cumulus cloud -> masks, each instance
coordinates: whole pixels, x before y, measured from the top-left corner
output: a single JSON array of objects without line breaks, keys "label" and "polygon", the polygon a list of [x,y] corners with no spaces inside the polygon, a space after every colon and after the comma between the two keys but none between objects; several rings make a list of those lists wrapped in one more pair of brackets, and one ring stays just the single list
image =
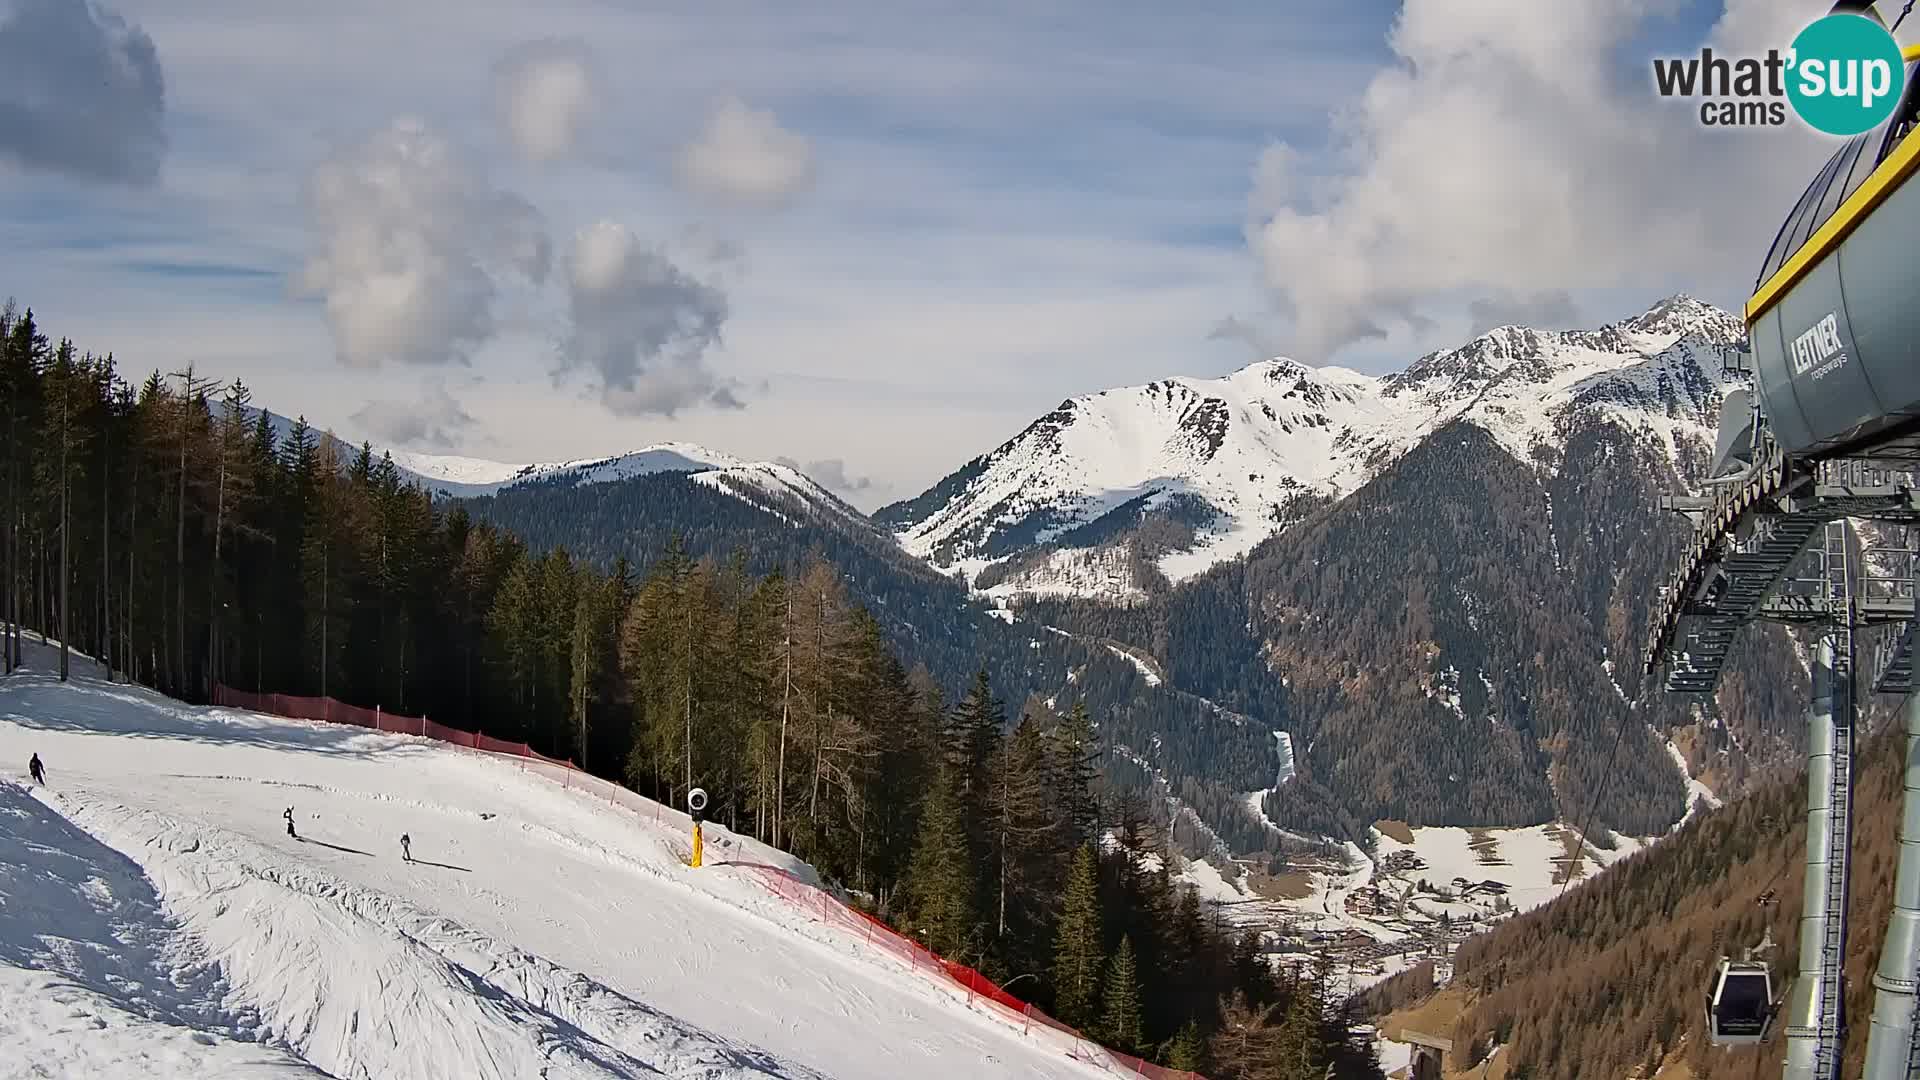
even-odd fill
[{"label": "cumulus cloud", "polygon": [[457,450],[463,440],[463,435],[476,425],[476,421],[441,382],[429,383],[424,398],[415,401],[370,400],[350,418],[365,433],[387,446],[433,451]]},{"label": "cumulus cloud", "polygon": [[832,492],[847,496],[854,496],[877,490],[878,484],[869,476],[851,474],[844,459],[834,458],[816,460],[804,465],[792,458],[780,457],[775,460],[807,475]]},{"label": "cumulus cloud", "polygon": [[1229,341],[1238,342],[1245,346],[1255,360],[1271,359],[1282,354],[1274,338],[1261,327],[1235,316],[1230,315],[1220,320],[1207,335],[1208,340]]},{"label": "cumulus cloud", "polygon": [[386,362],[426,365],[466,363],[472,349],[492,336],[495,326],[493,307],[502,276],[511,271],[537,284],[546,279],[552,252],[541,215],[520,196],[494,189],[451,143],[416,120],[401,119],[318,166],[310,180],[306,199],[316,247],[296,282],[302,294],[323,298],[338,357],[348,367],[375,368]]},{"label": "cumulus cloud", "polygon": [[683,188],[700,195],[736,205],[770,207],[783,204],[810,186],[816,173],[812,148],[807,138],[782,128],[772,111],[753,109],[738,99],[728,98],[715,105],[700,136],[682,149],[675,163],[676,177]]},{"label": "cumulus cloud", "polygon": [[1578,313],[1570,294],[1564,290],[1547,290],[1524,294],[1506,292],[1472,301],[1468,307],[1472,324],[1471,333],[1476,335],[1499,326],[1516,325],[1539,329],[1563,329],[1577,324]]},{"label": "cumulus cloud", "polygon": [[[1601,0],[1555,6],[1549,19],[1532,0],[1494,0],[1465,8],[1448,0],[1407,0],[1388,40],[1398,62],[1378,73],[1335,132],[1345,167],[1328,182],[1302,177],[1299,159],[1284,146],[1262,154],[1255,168],[1249,240],[1281,309],[1292,316],[1299,354],[1315,360],[1349,343],[1417,325],[1417,306],[1460,294],[1502,297],[1528,294],[1545,283],[1564,289],[1730,282],[1726,268],[1757,263],[1776,226],[1818,165],[1820,142],[1797,128],[1720,131],[1701,127],[1695,107],[1655,96],[1650,64],[1624,75],[1617,57],[1646,31],[1648,19],[1674,5],[1653,0]],[[1733,0],[1711,39],[1722,52],[1790,41],[1795,18],[1767,0]]]},{"label": "cumulus cloud", "polygon": [[714,372],[706,363],[706,352],[717,346],[730,309],[724,292],[697,279],[663,255],[643,247],[627,226],[604,220],[579,231],[568,266],[570,331],[562,349],[558,374],[581,369],[597,378],[603,404],[618,415],[672,415],[683,409],[703,404],[721,408],[741,408],[737,383]]},{"label": "cumulus cloud", "polygon": [[519,45],[494,64],[496,91],[501,119],[518,152],[528,160],[541,162],[559,159],[571,152],[599,96],[591,52],[583,42],[567,39],[544,39]]},{"label": "cumulus cloud", "polygon": [[149,36],[114,13],[83,0],[16,0],[12,12],[0,24],[0,158],[27,167],[90,179],[146,185],[157,181],[167,144],[164,128],[164,81],[157,51]]}]

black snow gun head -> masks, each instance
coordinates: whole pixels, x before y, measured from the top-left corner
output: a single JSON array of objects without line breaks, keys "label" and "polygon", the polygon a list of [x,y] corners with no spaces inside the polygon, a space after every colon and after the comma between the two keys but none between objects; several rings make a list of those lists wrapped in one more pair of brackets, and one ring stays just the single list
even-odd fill
[{"label": "black snow gun head", "polygon": [[687,805],[692,821],[698,824],[704,820],[704,812],[708,804],[708,797],[703,788],[693,788],[687,794]]}]

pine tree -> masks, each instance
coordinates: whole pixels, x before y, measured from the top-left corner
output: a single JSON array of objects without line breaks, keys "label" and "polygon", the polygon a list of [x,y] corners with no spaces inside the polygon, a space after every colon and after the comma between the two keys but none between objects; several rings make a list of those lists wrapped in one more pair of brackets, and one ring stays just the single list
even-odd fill
[{"label": "pine tree", "polygon": [[230,534],[257,535],[247,519],[259,480],[252,468],[255,456],[246,414],[252,392],[237,379],[229,386],[214,428],[215,505],[213,523],[213,549],[209,584],[207,652],[208,691],[211,695],[211,684],[221,678],[218,646],[224,621],[223,614],[229,607],[226,563],[223,557],[223,543]]},{"label": "pine tree", "polygon": [[352,569],[342,531],[348,526],[348,493],[338,473],[332,438],[319,440],[314,456],[313,491],[306,510],[301,556],[309,665],[321,697],[344,691],[341,685],[341,655],[353,608],[351,593]]},{"label": "pine tree", "polygon": [[1261,1005],[1250,1004],[1244,994],[1237,991],[1221,1004],[1222,1021],[1209,1042],[1208,1055],[1220,1080],[1318,1080],[1287,1071],[1279,1041],[1279,1033],[1273,1018],[1279,1007],[1277,1003]]},{"label": "pine tree", "polygon": [[1205,1039],[1197,1021],[1189,1020],[1167,1045],[1165,1057],[1169,1068],[1199,1073],[1207,1067]]},{"label": "pine tree", "polygon": [[911,928],[923,935],[927,946],[949,959],[961,957],[973,932],[975,919],[975,877],[969,857],[956,779],[944,766],[933,775],[922,811],[920,833],[909,870],[910,914]]},{"label": "pine tree", "polygon": [[1323,1074],[1329,1062],[1324,1039],[1319,998],[1304,985],[1295,985],[1286,997],[1275,1037],[1274,1059],[1286,1076],[1318,1076]]},{"label": "pine tree", "polygon": [[1100,752],[1096,736],[1084,701],[1078,701],[1050,733],[1051,775],[1060,815],[1067,829],[1070,843],[1078,844],[1095,842],[1100,806],[1095,788]]},{"label": "pine tree", "polygon": [[1070,863],[1072,849],[1065,843],[1066,831],[1054,810],[1048,775],[1045,740],[1031,716],[1024,716],[1010,738],[1002,740],[994,770],[989,811],[993,853],[996,947],[1009,968],[1029,972],[1044,962],[1051,907],[1064,882],[1064,871]]},{"label": "pine tree", "polygon": [[1057,1012],[1061,1020],[1077,1028],[1086,1028],[1095,1020],[1094,1010],[1100,986],[1103,957],[1100,902],[1096,856],[1090,843],[1076,853],[1068,880],[1056,934],[1053,986]]},{"label": "pine tree", "polygon": [[1131,936],[1123,935],[1119,945],[1107,967],[1102,993],[1100,1036],[1107,1045],[1128,1053],[1134,1053],[1141,1045],[1141,1009],[1140,990]]},{"label": "pine tree", "polygon": [[602,678],[602,666],[607,655],[606,642],[612,633],[613,597],[606,586],[581,588],[578,593],[571,636],[570,667],[569,717],[575,730],[575,758],[582,767],[588,767],[589,726],[590,709],[597,695]]},{"label": "pine tree", "polygon": [[58,537],[57,634],[60,641],[60,679],[67,680],[70,666],[70,558],[72,529],[71,498],[88,433],[82,419],[87,407],[91,380],[85,372],[86,362],[77,356],[72,342],[62,339],[43,375],[45,401],[41,442],[49,449],[39,458],[36,482],[42,505],[54,515],[46,527]]}]

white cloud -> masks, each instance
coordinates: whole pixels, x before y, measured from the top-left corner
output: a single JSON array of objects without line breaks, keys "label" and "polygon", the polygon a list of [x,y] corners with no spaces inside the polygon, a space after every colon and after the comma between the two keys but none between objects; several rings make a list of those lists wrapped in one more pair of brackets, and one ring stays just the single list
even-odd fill
[{"label": "white cloud", "polygon": [[520,196],[494,189],[451,143],[416,120],[402,119],[324,162],[310,177],[307,202],[316,245],[296,284],[307,294],[322,296],[338,359],[349,367],[374,368],[386,362],[429,365],[466,362],[470,351],[492,336],[498,273],[511,269],[537,284],[544,280],[552,257],[541,215]]},{"label": "white cloud", "polygon": [[815,169],[813,149],[805,137],[783,129],[772,111],[753,109],[734,97],[715,105],[700,136],[682,149],[676,161],[676,177],[686,190],[725,202],[751,206],[778,206],[813,184]]},{"label": "white cloud", "polygon": [[871,476],[850,474],[846,461],[841,458],[830,458],[815,460],[804,465],[792,458],[783,456],[775,459],[777,463],[786,465],[809,476],[824,487],[837,494],[850,497],[877,492],[880,488]]},{"label": "white cloud", "polygon": [[1577,309],[1569,293],[1564,290],[1542,290],[1529,293],[1503,291],[1495,295],[1474,300],[1468,305],[1472,334],[1477,335],[1499,326],[1515,325],[1538,329],[1567,329],[1577,325],[1579,317]]},{"label": "white cloud", "polygon": [[90,179],[150,184],[157,180],[167,143],[164,127],[164,80],[156,48],[147,33],[110,11],[81,0],[19,0],[0,24],[0,161],[10,159],[24,166]]},{"label": "white cloud", "polygon": [[1208,340],[1228,341],[1237,342],[1244,346],[1254,361],[1274,358],[1283,354],[1272,335],[1264,328],[1240,317],[1230,315],[1220,320],[1208,334]]},{"label": "white cloud", "polygon": [[601,399],[613,413],[631,416],[654,414],[670,417],[680,410],[704,404],[720,408],[741,408],[736,383],[715,373],[705,362],[706,353],[718,344],[729,310],[726,294],[699,280],[658,252],[645,249],[627,226],[604,220],[578,232],[569,265],[570,332],[562,349],[559,373],[584,369],[597,376]]},{"label": "white cloud", "polygon": [[370,400],[349,418],[365,433],[385,446],[433,451],[446,451],[461,447],[478,422],[448,390],[443,382],[436,380],[427,385],[420,400]]},{"label": "white cloud", "polygon": [[583,42],[569,39],[545,39],[520,45],[503,56],[495,65],[496,90],[501,119],[518,152],[530,161],[543,162],[561,158],[572,151],[599,97],[591,53]]},{"label": "white cloud", "polygon": [[[1408,0],[1388,39],[1399,62],[1377,73],[1338,131],[1346,164],[1326,191],[1303,179],[1296,154],[1269,150],[1257,164],[1249,240],[1275,298],[1293,318],[1298,352],[1315,360],[1351,343],[1419,325],[1419,308],[1475,295],[1517,296],[1548,286],[1561,291],[1724,282],[1730,266],[1756,265],[1778,222],[1817,165],[1821,144],[1796,128],[1716,132],[1702,127],[1692,106],[1655,97],[1649,67],[1624,80],[1616,57],[1669,4],[1651,0],[1603,0],[1555,6],[1549,16],[1533,0],[1495,0],[1467,7],[1444,0]],[[1713,37],[1720,48],[1786,41],[1778,3],[1736,0]]]}]

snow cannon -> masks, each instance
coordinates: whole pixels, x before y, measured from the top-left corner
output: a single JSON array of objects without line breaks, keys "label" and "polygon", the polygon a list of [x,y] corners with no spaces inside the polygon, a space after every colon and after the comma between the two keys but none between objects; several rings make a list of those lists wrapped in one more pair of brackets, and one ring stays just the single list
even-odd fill
[{"label": "snow cannon", "polygon": [[704,789],[695,787],[687,792],[687,804],[693,827],[691,856],[689,866],[699,868],[703,861],[703,834],[702,825],[704,818],[704,812],[708,804],[708,797]]},{"label": "snow cannon", "polygon": [[[1920,243],[1920,185],[1908,182],[1920,164],[1920,138],[1913,137],[1920,106],[1920,45],[1902,52],[1909,70],[1898,108],[1879,127],[1846,140],[1814,178],[1777,233],[1745,309],[1756,391],[1774,443],[1788,456],[1817,459],[1920,446],[1920,305],[1913,304],[1911,262]],[[1870,4],[1841,3],[1834,8],[1878,19]]]}]

